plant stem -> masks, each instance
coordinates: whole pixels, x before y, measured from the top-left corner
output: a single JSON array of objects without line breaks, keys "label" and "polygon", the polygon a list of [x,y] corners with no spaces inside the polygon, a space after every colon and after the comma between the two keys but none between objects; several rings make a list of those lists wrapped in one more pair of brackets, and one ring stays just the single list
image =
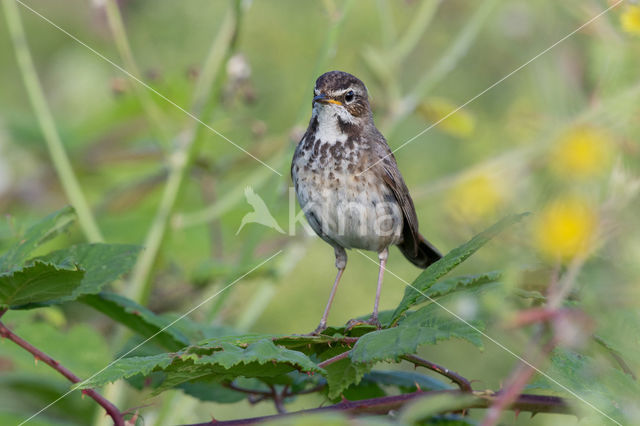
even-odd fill
[{"label": "plant stem", "polygon": [[403,359],[412,363],[417,366],[421,366],[431,370],[440,374],[448,378],[459,386],[460,390],[464,392],[472,392],[472,388],[470,383],[467,379],[460,375],[446,368],[440,366],[434,363],[423,359],[417,356],[409,354],[402,357]]},{"label": "plant stem", "polygon": [[[336,411],[351,414],[387,414],[392,410],[396,410],[413,401],[422,398],[445,394],[463,396],[468,397],[468,393],[455,390],[443,390],[445,391],[416,392],[392,396],[388,396],[356,401],[343,401],[334,405],[284,414],[226,421],[214,421],[190,425],[191,426],[217,426],[240,425],[250,425],[273,420],[282,422],[292,416]],[[564,398],[550,396],[521,394],[509,408],[516,411],[526,411],[534,413],[574,414]],[[465,409],[478,408],[487,408],[496,399],[496,394],[489,392],[473,392],[475,397]]]},{"label": "plant stem", "polygon": [[[121,12],[116,0],[105,0],[104,4],[109,27],[112,34],[118,51],[128,71],[139,78],[143,77],[142,76],[133,55],[123,22]],[[132,86],[149,120],[152,129],[163,142],[166,148],[169,146],[170,139],[170,133],[166,126],[161,112],[147,90],[137,83]]]},{"label": "plant stem", "polygon": [[393,112],[392,116],[386,120],[382,127],[385,133],[391,133],[397,124],[405,117],[413,112],[423,97],[439,83],[443,78],[447,77],[454,68],[470,49],[484,23],[494,9],[501,0],[488,0],[481,3],[464,28],[443,55],[417,83],[411,91],[404,97],[398,110]]},{"label": "plant stem", "polygon": [[429,26],[442,0],[424,0],[419,6],[412,21],[401,37],[390,52],[391,60],[394,66],[402,64],[418,43],[423,33]]},{"label": "plant stem", "polygon": [[[0,321],[0,336],[8,339],[32,354],[36,360],[42,361],[51,367],[73,383],[78,383],[82,381],[69,370],[58,362],[26,341],[15,334]],[[86,389],[81,391],[93,399],[104,408],[113,421],[116,426],[124,426],[124,421],[121,413],[113,404],[98,393],[92,389]],[[7,311],[5,308],[4,311],[0,311],[0,315]]]},{"label": "plant stem", "polygon": [[318,367],[323,368],[324,368],[329,365],[339,361],[348,357],[350,352],[351,351],[346,351],[342,353],[326,360],[318,364]]},{"label": "plant stem", "polygon": [[[145,250],[139,257],[134,268],[127,292],[127,296],[139,303],[144,304],[149,296],[152,270],[165,237],[168,223],[184,183],[187,171],[199,146],[198,142],[203,128],[198,122],[192,121],[188,128],[178,139],[177,147],[169,159],[169,174],[158,209],[152,223],[144,244]],[[238,15],[239,7],[228,13],[217,36],[214,40],[197,85],[191,110],[195,116],[204,116],[206,105],[219,72],[224,64],[237,30]]]},{"label": "plant stem", "polygon": [[48,150],[66,196],[76,211],[80,225],[88,241],[93,243],[102,242],[103,238],[90,207],[80,186],[57,130],[54,119],[46,101],[33,61],[17,6],[15,1],[2,1],[8,28],[23,81],[47,146]]}]

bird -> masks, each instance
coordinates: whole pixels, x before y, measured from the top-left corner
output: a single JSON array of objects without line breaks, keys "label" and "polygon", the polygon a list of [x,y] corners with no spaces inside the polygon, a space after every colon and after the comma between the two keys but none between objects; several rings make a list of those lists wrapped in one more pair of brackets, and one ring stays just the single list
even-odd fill
[{"label": "bird", "polygon": [[253,188],[249,186],[245,188],[244,194],[248,203],[253,207],[254,211],[248,213],[243,216],[240,226],[235,234],[238,235],[244,226],[248,223],[258,223],[276,230],[281,233],[285,233],[284,232],[270,212],[265,203],[259,195],[254,192]]},{"label": "bird", "polygon": [[390,246],[396,245],[405,257],[416,266],[424,269],[441,258],[441,253],[420,234],[414,204],[386,139],[375,126],[367,89],[363,82],[353,75],[342,71],[329,71],[317,78],[313,92],[312,110],[308,128],[297,145],[292,159],[291,174],[297,199],[309,224],[318,236],[334,248],[337,272],[323,315],[318,326],[311,334],[321,334],[327,327],[328,315],[347,262],[347,249],[358,249],[378,252],[379,269],[373,313],[366,323],[381,327],[378,315],[380,294]]}]

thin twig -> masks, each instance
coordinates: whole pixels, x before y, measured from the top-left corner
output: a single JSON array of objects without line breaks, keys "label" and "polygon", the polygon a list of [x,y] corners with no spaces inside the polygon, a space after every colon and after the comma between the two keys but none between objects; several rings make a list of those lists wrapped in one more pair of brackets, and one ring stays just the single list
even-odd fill
[{"label": "thin twig", "polygon": [[[256,424],[268,421],[283,421],[291,416],[305,414],[337,411],[352,414],[387,414],[392,410],[396,410],[408,403],[418,399],[432,397],[438,395],[468,395],[468,393],[457,390],[442,390],[425,392],[419,391],[411,393],[392,396],[388,396],[356,401],[343,401],[334,405],[284,414],[226,421],[213,421],[190,425],[194,426],[215,426],[248,425]],[[569,405],[563,398],[550,396],[522,394],[511,404],[510,409],[518,411],[525,411],[537,413],[573,414]],[[476,398],[471,401],[465,409],[478,408],[488,408],[498,395],[490,392],[474,392],[473,394]]]},{"label": "thin twig", "polygon": [[271,393],[271,397],[273,400],[276,409],[279,414],[283,414],[287,412],[284,406],[283,397],[280,393],[278,393],[274,385],[270,385]]},{"label": "thin twig", "polygon": [[350,351],[346,351],[342,353],[326,360],[318,364],[319,369],[320,368],[324,368],[329,365],[346,358],[349,356]]},{"label": "thin twig", "polygon": [[421,366],[431,370],[440,374],[448,378],[459,386],[460,390],[464,392],[472,392],[472,388],[470,382],[464,377],[446,368],[440,366],[434,363],[423,359],[417,356],[409,354],[411,355],[404,355],[402,358],[412,363],[417,366]]},{"label": "thin twig", "polygon": [[[36,360],[42,361],[51,367],[73,383],[78,383],[82,381],[68,369],[46,354],[21,338],[14,333],[0,321],[0,336],[8,339],[32,354]],[[112,419],[116,426],[124,426],[124,421],[122,415],[116,406],[93,389],[86,389],[81,392],[89,396],[105,409],[107,413]],[[0,313],[4,313],[2,310]]]},{"label": "thin twig", "polygon": [[[119,6],[117,0],[105,0],[104,5],[106,13],[108,25],[113,36],[116,47],[128,71],[140,78],[143,78],[133,55],[128,39]],[[166,121],[161,111],[150,95],[149,91],[137,84],[133,84],[132,86],[150,122],[151,131],[155,133],[163,140],[165,149],[169,147],[171,138],[169,130],[166,125]]]}]

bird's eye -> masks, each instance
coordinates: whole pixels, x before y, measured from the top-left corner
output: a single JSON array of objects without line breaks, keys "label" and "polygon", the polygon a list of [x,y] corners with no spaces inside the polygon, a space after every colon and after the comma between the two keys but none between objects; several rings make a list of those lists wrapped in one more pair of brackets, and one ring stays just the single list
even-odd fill
[{"label": "bird's eye", "polygon": [[348,103],[353,101],[355,96],[354,92],[351,90],[347,92],[344,97],[345,101]]}]

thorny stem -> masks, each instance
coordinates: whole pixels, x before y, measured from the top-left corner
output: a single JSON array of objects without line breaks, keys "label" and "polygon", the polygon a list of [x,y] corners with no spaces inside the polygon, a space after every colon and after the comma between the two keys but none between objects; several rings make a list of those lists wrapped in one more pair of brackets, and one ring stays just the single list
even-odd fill
[{"label": "thorny stem", "polygon": [[[78,383],[82,381],[68,369],[52,358],[23,339],[18,336],[6,327],[4,323],[0,322],[0,336],[8,339],[32,354],[36,360],[42,361],[58,372],[73,383]],[[93,389],[85,389],[82,393],[89,396],[105,409],[107,413],[112,419],[115,426],[124,426],[125,424],[122,415],[116,406]],[[6,308],[0,311],[0,317],[6,312]]]},{"label": "thorny stem", "polygon": [[[517,399],[522,391],[536,371],[534,367],[521,363],[512,373],[507,380],[508,385],[498,395],[487,412],[487,414],[482,423],[482,426],[492,426],[497,424],[502,412],[513,404]],[[552,338],[543,348],[537,357],[537,363],[547,356],[553,349],[557,342]],[[535,346],[539,339],[533,338],[531,346]]]},{"label": "thorny stem", "polygon": [[448,378],[459,386],[460,390],[464,392],[472,392],[472,388],[470,383],[467,379],[460,375],[448,369],[414,355],[406,355],[401,358],[412,363],[417,366],[421,366],[427,368],[444,376]]},{"label": "thorny stem", "polygon": [[[456,390],[443,390],[445,391],[416,392],[392,396],[388,396],[356,401],[343,401],[334,405],[284,414],[226,421],[214,421],[196,424],[190,426],[217,426],[240,425],[250,425],[268,421],[283,421],[291,416],[297,415],[337,411],[352,414],[387,414],[392,410],[396,410],[408,403],[421,398],[426,398],[438,395],[469,395],[467,393]],[[522,394],[511,404],[510,409],[535,413],[540,412],[562,414],[573,414],[569,406],[563,398],[550,396]],[[478,408],[488,408],[496,398],[496,394],[491,392],[473,392],[475,397],[465,409]]]}]

